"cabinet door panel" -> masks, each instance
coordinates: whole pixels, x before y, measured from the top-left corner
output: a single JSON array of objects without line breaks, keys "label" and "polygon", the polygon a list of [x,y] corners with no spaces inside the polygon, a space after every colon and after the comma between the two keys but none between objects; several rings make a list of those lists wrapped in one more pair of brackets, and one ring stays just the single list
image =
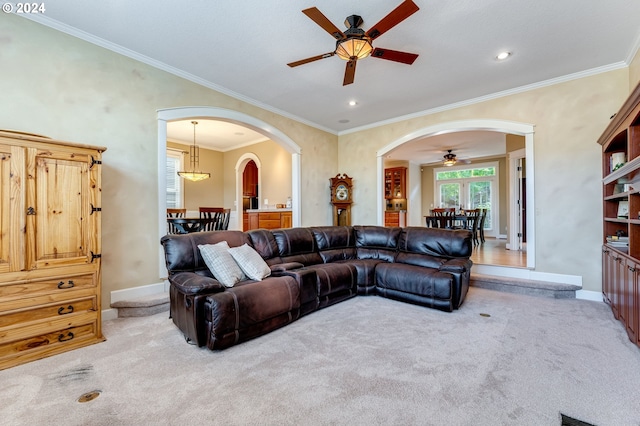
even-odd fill
[{"label": "cabinet door panel", "polygon": [[29,233],[33,238],[28,267],[32,269],[55,265],[57,266],[81,263],[87,263],[89,259],[90,229],[89,217],[91,200],[89,198],[89,166],[86,156],[63,153],[38,152],[34,159],[35,175],[32,197],[28,197],[27,204],[35,209],[27,218],[34,231]]}]

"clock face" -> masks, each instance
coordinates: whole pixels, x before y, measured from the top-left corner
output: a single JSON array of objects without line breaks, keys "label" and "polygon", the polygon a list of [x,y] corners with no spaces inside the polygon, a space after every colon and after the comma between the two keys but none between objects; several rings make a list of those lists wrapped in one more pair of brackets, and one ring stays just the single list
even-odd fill
[{"label": "clock face", "polygon": [[341,184],[336,187],[336,199],[343,201],[348,199],[348,188],[343,184]]}]

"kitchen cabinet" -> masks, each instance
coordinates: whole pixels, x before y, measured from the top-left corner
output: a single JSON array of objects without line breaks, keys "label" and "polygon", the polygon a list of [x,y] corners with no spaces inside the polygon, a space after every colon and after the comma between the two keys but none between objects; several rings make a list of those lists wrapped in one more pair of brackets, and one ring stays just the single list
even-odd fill
[{"label": "kitchen cabinet", "polygon": [[246,165],[243,174],[243,196],[248,197],[258,197],[258,169],[254,161],[249,161]]},{"label": "kitchen cabinet", "polygon": [[257,229],[267,229],[292,228],[292,215],[291,211],[248,211],[248,230]]},{"label": "kitchen cabinet", "polygon": [[384,177],[385,181],[385,199],[406,199],[406,167],[398,167],[394,168],[389,168],[385,169]]},{"label": "kitchen cabinet", "polygon": [[385,211],[385,227],[406,227],[406,211]]}]

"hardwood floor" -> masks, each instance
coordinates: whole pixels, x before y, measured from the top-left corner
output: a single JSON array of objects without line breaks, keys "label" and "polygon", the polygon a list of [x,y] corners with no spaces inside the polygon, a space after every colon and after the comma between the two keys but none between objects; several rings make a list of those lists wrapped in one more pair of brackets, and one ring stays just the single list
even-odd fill
[{"label": "hardwood floor", "polygon": [[493,265],[497,266],[526,267],[526,251],[506,250],[506,240],[502,239],[486,238],[485,242],[474,247],[471,259],[475,264]]}]

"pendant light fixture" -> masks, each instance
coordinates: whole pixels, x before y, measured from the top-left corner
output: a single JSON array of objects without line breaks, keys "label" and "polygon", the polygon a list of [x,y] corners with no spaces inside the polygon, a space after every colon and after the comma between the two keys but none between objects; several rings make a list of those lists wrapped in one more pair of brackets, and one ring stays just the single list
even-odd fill
[{"label": "pendant light fixture", "polygon": [[198,123],[199,122],[195,121],[190,122],[194,125],[194,129],[193,144],[190,148],[189,152],[190,156],[190,171],[179,171],[178,175],[183,178],[193,182],[200,181],[205,179],[210,178],[210,173],[207,173],[199,171],[199,148],[196,144],[196,134],[195,128]]}]

